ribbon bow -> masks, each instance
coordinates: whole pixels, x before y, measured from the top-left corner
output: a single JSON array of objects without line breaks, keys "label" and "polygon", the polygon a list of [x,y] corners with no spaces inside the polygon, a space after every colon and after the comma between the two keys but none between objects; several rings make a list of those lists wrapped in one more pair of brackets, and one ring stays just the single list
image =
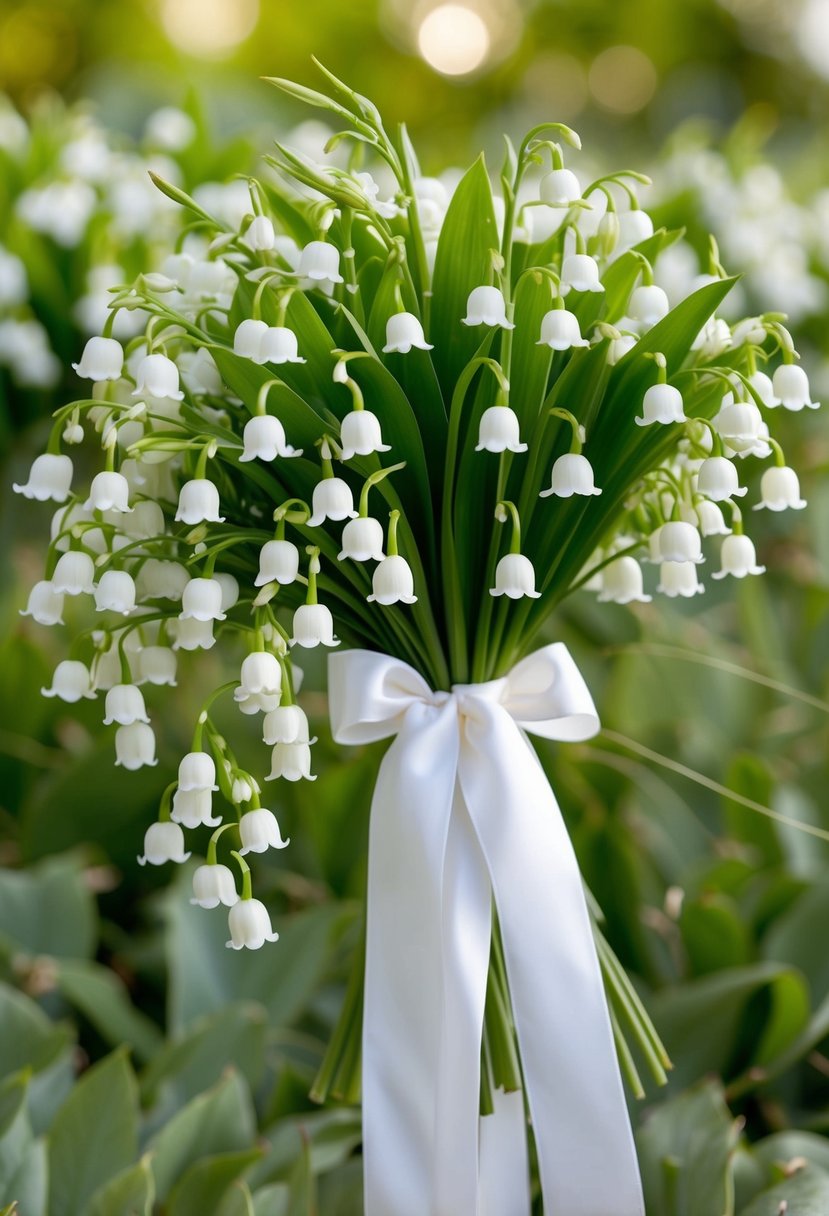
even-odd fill
[{"label": "ribbon bow", "polygon": [[558,805],[525,731],[564,742],[589,738],[600,724],[587,687],[564,644],[553,644],[520,661],[505,678],[434,693],[415,670],[398,659],[361,649],[339,653],[329,658],[330,715],[335,740],[352,745],[396,736],[380,767],[371,808],[363,1048],[365,1216],[528,1216],[530,1210],[523,1095],[500,1095],[494,1118],[479,1119],[481,1039],[490,949],[492,900],[497,906],[528,1105],[534,1131],[545,1209],[552,1216],[645,1216],[635,1150],[580,873]]}]

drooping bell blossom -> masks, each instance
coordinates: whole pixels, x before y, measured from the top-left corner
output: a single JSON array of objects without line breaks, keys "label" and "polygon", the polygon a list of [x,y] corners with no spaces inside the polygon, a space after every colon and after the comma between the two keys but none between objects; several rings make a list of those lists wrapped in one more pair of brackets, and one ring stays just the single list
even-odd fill
[{"label": "drooping bell blossom", "polygon": [[744,496],[747,492],[746,487],[740,487],[737,469],[733,462],[723,457],[715,457],[706,458],[701,464],[697,474],[697,488],[700,494],[716,502],[723,501],[730,498]]},{"label": "drooping bell blossom", "polygon": [[179,385],[179,369],[172,360],[162,354],[150,354],[144,356],[138,364],[136,375],[136,387],[133,391],[132,396],[142,396],[147,395],[158,399],[183,400],[184,394]]},{"label": "drooping bell blossom", "polygon": [[271,771],[265,780],[272,780],[283,779],[293,783],[302,780],[315,781],[317,776],[311,773],[311,750],[309,744],[299,741],[289,743],[277,743],[272,749]]},{"label": "drooping bell blossom", "polygon": [[261,363],[260,354],[263,339],[268,330],[267,322],[252,318],[246,318],[239,325],[234,333],[233,350],[236,355]]},{"label": "drooping bell blossom", "polygon": [[384,535],[382,523],[372,517],[358,517],[348,521],[343,530],[341,543],[342,547],[338,555],[339,560],[349,559],[361,562],[371,560],[381,561],[385,557],[383,549]]},{"label": "drooping bell blossom", "polygon": [[398,554],[392,553],[383,558],[374,569],[372,581],[372,592],[367,597],[367,602],[374,602],[387,606],[399,603],[412,604],[418,601],[414,591],[413,575],[408,561]]},{"label": "drooping bell blossom", "polygon": [[651,596],[644,594],[642,569],[636,559],[629,555],[625,555],[609,563],[601,572],[601,589],[598,596],[598,602],[611,602],[619,604],[628,604],[634,602],[646,603],[651,601]]},{"label": "drooping bell blossom", "polygon": [[263,719],[263,741],[268,745],[301,743],[310,744],[317,740],[310,738],[308,719],[303,709],[295,704],[290,705],[282,705],[269,712]]},{"label": "drooping bell blossom", "polygon": [[573,348],[590,346],[588,340],[582,337],[578,320],[573,313],[565,309],[551,309],[542,317],[540,336],[537,345],[548,345],[551,349],[561,351]]},{"label": "drooping bell blossom", "polygon": [[806,501],[801,498],[799,480],[795,470],[784,466],[773,466],[764,471],[761,480],[761,501],[755,505],[754,510],[766,508],[776,512],[788,509],[800,510],[806,507]]},{"label": "drooping bell blossom", "polygon": [[[121,665],[117,642],[115,639],[106,651],[98,651],[95,656],[91,667],[93,686],[96,691],[106,691],[120,683],[122,678]],[[140,656],[136,656],[134,662],[137,666]]]},{"label": "drooping bell blossom", "polygon": [[239,773],[232,779],[231,792],[231,801],[235,805],[251,801],[254,794],[259,795],[261,791],[259,785],[250,774],[243,774]]},{"label": "drooping bell blossom", "polygon": [[200,621],[193,618],[187,618],[183,619],[179,617],[169,622],[169,626],[174,638],[172,645],[174,651],[182,650],[193,651],[202,649],[207,650],[213,647],[216,640],[213,633],[214,621]]},{"label": "drooping bell blossom", "polygon": [[264,215],[256,215],[246,230],[242,238],[243,243],[254,252],[265,251],[273,249],[275,244],[275,232],[272,220]]},{"label": "drooping bell blossom", "polygon": [[508,553],[499,560],[495,573],[495,587],[490,589],[490,594],[494,596],[507,595],[511,600],[524,597],[539,598],[541,593],[535,590],[535,571],[529,559],[520,553]]},{"label": "drooping bell blossom", "polygon": [[730,327],[722,318],[711,317],[705,324],[693,342],[691,349],[699,352],[702,357],[708,359],[716,358],[732,346],[732,337]]},{"label": "drooping bell blossom", "polygon": [[608,345],[608,365],[615,366],[636,344],[638,339],[633,334],[623,334],[616,338],[611,340]]},{"label": "drooping bell blossom", "polygon": [[312,648],[321,644],[332,647],[341,644],[334,634],[334,624],[331,612],[325,604],[304,604],[296,609],[293,619],[293,634],[290,645],[299,645],[304,648]]},{"label": "drooping bell blossom", "polygon": [[82,504],[76,501],[66,506],[59,506],[53,514],[50,523],[50,540],[57,552],[65,552],[69,547],[69,537],[67,533],[74,525],[84,522],[91,522],[93,517],[91,512],[87,511]]},{"label": "drooping bell blossom", "polygon": [[172,802],[171,819],[189,829],[194,829],[201,826],[215,827],[221,824],[221,817],[212,815],[212,792],[208,789],[201,789],[183,790],[179,787],[174,793]]},{"label": "drooping bell blossom", "polygon": [[477,286],[470,292],[467,302],[467,315],[462,319],[462,323],[468,326],[476,326],[480,325],[495,326],[505,329],[514,329],[514,324],[508,320],[506,313],[506,304],[502,292],[497,288],[490,286]]},{"label": "drooping bell blossom", "polygon": [[702,552],[700,535],[696,527],[687,521],[673,520],[663,524],[656,533],[656,558],[661,563],[700,563],[704,561]]},{"label": "drooping bell blossom", "polygon": [[318,526],[326,520],[341,521],[347,518],[357,518],[357,513],[354,509],[352,490],[344,480],[334,476],[324,478],[315,485],[312,496],[312,514],[308,522],[309,526]]},{"label": "drooping bell blossom", "polygon": [[41,689],[42,695],[48,697],[56,697],[67,703],[75,703],[83,699],[94,699],[95,695],[89,670],[84,663],[76,660],[64,660],[59,662],[53,674],[51,687]]},{"label": "drooping bell blossom", "polygon": [[759,409],[754,402],[738,402],[733,400],[731,394],[727,394],[719,411],[713,419],[713,424],[720,436],[729,448],[739,456],[745,456],[751,454],[761,456],[768,454],[768,446],[766,442],[767,430]]},{"label": "drooping bell blossom", "polygon": [[653,221],[647,212],[638,208],[618,212],[619,232],[617,250],[622,252],[650,238],[654,232]]},{"label": "drooping bell blossom", "polygon": [[165,523],[163,510],[159,504],[151,499],[143,499],[138,501],[129,513],[127,518],[118,521],[119,525],[130,538],[136,540],[143,540],[163,535],[165,530]]},{"label": "drooping bell blossom", "polygon": [[634,422],[640,426],[648,426],[656,423],[663,424],[668,424],[688,421],[685,415],[682,396],[678,389],[668,384],[658,383],[649,387],[645,392],[642,405],[643,412],[641,417],[635,417]]},{"label": "drooping bell blossom", "polygon": [[138,657],[136,678],[138,683],[149,683],[155,686],[165,686],[176,687],[176,678],[177,660],[175,652],[168,646],[154,645],[143,648]]},{"label": "drooping bell blossom", "polygon": [[116,766],[120,766],[129,771],[135,771],[145,766],[152,767],[157,765],[155,736],[151,726],[143,721],[136,721],[126,725],[119,726],[115,736]]},{"label": "drooping bell blossom", "polygon": [[102,574],[94,593],[95,603],[97,611],[112,611],[127,616],[133,611],[136,605],[136,588],[134,580],[128,572],[119,570],[107,570]]},{"label": "drooping bell blossom", "polygon": [[168,862],[185,863],[192,854],[185,852],[183,831],[179,825],[168,821],[151,824],[144,835],[144,854],[137,859],[140,865],[161,865]]},{"label": "drooping bell blossom", "polygon": [[717,504],[706,499],[699,499],[691,510],[696,518],[688,522],[697,522],[701,535],[705,538],[716,535],[728,535],[731,530],[726,523],[722,512]]},{"label": "drooping bell blossom", "polygon": [[133,510],[129,505],[129,497],[130,487],[128,481],[122,474],[112,471],[103,471],[96,474],[91,483],[88,499],[84,505],[87,510],[115,511],[122,513],[129,513]]},{"label": "drooping bell blossom", "polygon": [[221,904],[232,908],[239,900],[232,871],[225,865],[216,863],[199,865],[193,873],[193,896],[189,903],[205,909],[212,909]]},{"label": "drooping bell blossom", "polygon": [[13,483],[13,490],[27,498],[43,502],[49,500],[61,503],[65,502],[69,495],[73,472],[72,458],[65,454],[42,453],[34,459],[26,482],[21,484]]},{"label": "drooping bell blossom", "polygon": [[540,181],[539,192],[541,201],[549,206],[556,207],[568,207],[581,198],[581,187],[575,173],[565,168],[557,168],[548,173]]},{"label": "drooping bell blossom", "polygon": [[764,371],[756,370],[749,378],[749,383],[760,398],[763,404],[768,407],[773,408],[781,404],[775,394],[772,380]]},{"label": "drooping bell blossom", "polygon": [[240,900],[229,909],[229,930],[231,937],[226,946],[235,950],[261,948],[266,941],[273,942],[278,940],[279,934],[272,930],[269,914],[265,906],[258,900],[252,898]]},{"label": "drooping bell blossom", "polygon": [[225,518],[219,514],[220,510],[219,492],[214,483],[207,479],[199,478],[185,482],[181,487],[175,520],[191,525],[203,522],[224,522]]},{"label": "drooping bell blossom", "polygon": [[282,365],[287,363],[296,364],[302,364],[307,361],[298,354],[298,343],[296,334],[288,328],[279,326],[270,326],[261,337],[258,355],[253,357],[255,361],[262,364],[267,363]]},{"label": "drooping bell blossom", "polygon": [[150,719],[147,714],[143,696],[140,689],[135,685],[122,683],[114,686],[107,692],[105,703],[105,715],[103,721],[105,725],[117,724],[126,726],[136,722],[149,723]]},{"label": "drooping bell blossom", "polygon": [[191,578],[184,588],[182,596],[182,609],[180,615],[182,619],[194,619],[202,621],[226,620],[226,615],[222,610],[222,586],[215,578]]},{"label": "drooping bell blossom", "polygon": [[260,587],[275,581],[281,585],[289,585],[296,580],[299,568],[299,551],[296,545],[284,539],[276,539],[264,543],[259,556],[259,571],[254,581],[255,586]]},{"label": "drooping bell blossom", "polygon": [[383,443],[379,419],[374,413],[365,409],[358,409],[350,412],[342,418],[340,439],[342,448],[341,458],[344,462],[358,455],[363,456],[378,452],[388,452],[391,446]]},{"label": "drooping bell blossom", "polygon": [[554,495],[559,497],[568,498],[574,495],[585,496],[601,495],[602,490],[594,485],[594,471],[589,461],[584,455],[576,453],[564,453],[553,464],[550,487],[540,492],[539,497],[545,498]]},{"label": "drooping bell blossom", "polygon": [[94,582],[95,565],[92,558],[88,553],[71,550],[62,554],[57,563],[52,578],[52,584],[56,592],[72,596],[83,594],[91,594],[95,591]]},{"label": "drooping bell blossom", "polygon": [[725,537],[722,543],[720,558],[721,562],[721,569],[713,574],[713,578],[720,579],[730,575],[736,578],[741,579],[749,575],[758,575],[765,572],[765,567],[757,564],[755,547],[751,539],[743,533],[734,533]]},{"label": "drooping bell blossom", "polygon": [[225,613],[235,606],[239,599],[240,589],[238,581],[234,576],[227,572],[218,572],[213,575],[213,580],[219,584],[221,592],[221,598],[220,607],[222,612]]},{"label": "drooping bell blossom", "polygon": [[407,312],[400,312],[390,316],[386,323],[386,344],[383,348],[383,353],[408,353],[414,348],[422,350],[430,350],[434,347],[426,341],[421,322],[416,316]]},{"label": "drooping bell blossom", "polygon": [[343,283],[343,278],[339,271],[339,250],[332,244],[320,241],[312,241],[302,249],[297,270],[298,277],[308,279],[313,283],[332,284]]},{"label": "drooping bell blossom", "polygon": [[119,342],[112,338],[93,336],[86,343],[79,362],[72,364],[73,369],[79,377],[97,382],[116,381],[121,377],[124,359],[124,352]]},{"label": "drooping bell blossom", "polygon": [[669,598],[690,598],[704,591],[704,585],[698,580],[696,563],[691,562],[665,562],[660,567],[660,575],[657,590]]},{"label": "drooping bell blossom", "polygon": [[501,453],[507,450],[516,453],[527,452],[527,444],[520,441],[518,417],[510,406],[497,405],[485,409],[480,419],[478,443],[475,450]]},{"label": "drooping bell blossom", "polygon": [[641,285],[632,292],[628,305],[628,314],[638,327],[646,330],[651,328],[666,316],[670,310],[670,306],[667,295],[663,289],[655,285]]},{"label": "drooping bell blossom", "polygon": [[819,409],[819,403],[812,401],[808,377],[803,368],[793,363],[789,364],[783,363],[775,371],[772,379],[773,401],[768,404],[780,405],[791,411],[799,411],[804,408]]},{"label": "drooping bell blossom", "polygon": [[183,791],[202,790],[217,791],[215,762],[210,754],[204,751],[193,751],[183,755],[178,768],[178,788]]},{"label": "drooping bell blossom", "polygon": [[40,625],[49,626],[64,623],[62,616],[64,601],[64,593],[57,591],[52,582],[47,580],[41,580],[34,585],[29,595],[27,607],[19,611],[21,616],[30,616]]},{"label": "drooping bell blossom", "polygon": [[154,558],[150,558],[142,562],[136,577],[136,581],[140,599],[168,599],[174,601],[180,601],[190,577],[186,567],[175,561]]},{"label": "drooping bell blossom", "polygon": [[279,661],[274,654],[267,651],[254,651],[243,659],[240,674],[240,683],[234,691],[234,700],[242,707],[244,712],[268,712],[280,703],[282,692],[282,669]]},{"label": "drooping bell blossom", "polygon": [[289,845],[290,838],[283,840],[276,817],[269,809],[258,808],[246,812],[239,821],[239,829],[242,845],[239,851],[243,856],[252,852],[259,853],[265,852],[270,848],[283,849]]},{"label": "drooping bell blossom", "polygon": [[222,393],[222,378],[214,359],[204,347],[192,352],[184,352],[179,355],[179,365],[181,377],[185,385],[192,394],[218,396]]},{"label": "drooping bell blossom", "polygon": [[563,259],[561,274],[561,294],[565,295],[571,290],[580,292],[599,293],[604,292],[604,287],[600,281],[598,264],[593,257],[585,254],[570,254]]}]

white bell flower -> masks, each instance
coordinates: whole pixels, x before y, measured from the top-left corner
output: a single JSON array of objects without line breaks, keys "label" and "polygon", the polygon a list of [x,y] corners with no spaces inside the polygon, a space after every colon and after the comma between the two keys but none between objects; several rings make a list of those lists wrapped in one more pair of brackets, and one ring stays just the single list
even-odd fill
[{"label": "white bell flower", "polygon": [[71,550],[62,554],[56,565],[52,580],[52,584],[56,592],[72,596],[83,594],[92,594],[94,590],[94,579],[95,569],[92,557],[84,552]]},{"label": "white bell flower", "polygon": [[601,495],[602,490],[594,485],[594,471],[589,461],[584,455],[576,453],[564,453],[553,464],[550,487],[540,492],[539,497],[545,498],[554,495],[559,497],[568,498],[574,495],[585,496]]},{"label": "white bell flower", "polygon": [[580,292],[599,293],[604,292],[604,287],[600,281],[598,264],[593,257],[585,254],[570,254],[563,259],[561,274],[561,294],[565,295],[571,290]]},{"label": "white bell flower", "polygon": [[222,610],[222,585],[214,578],[191,578],[184,588],[182,596],[182,608],[180,619],[194,619],[202,621],[226,620],[226,615]]},{"label": "white bell flower", "polygon": [[691,349],[700,352],[703,358],[713,359],[717,357],[732,346],[732,338],[731,331],[727,323],[721,318],[711,317],[705,324],[693,342]]},{"label": "white bell flower", "polygon": [[275,581],[281,585],[289,585],[295,581],[298,575],[300,554],[296,545],[284,539],[276,539],[264,543],[259,556],[259,571],[254,581],[255,586],[260,587]]},{"label": "white bell flower", "polygon": [[179,367],[182,380],[192,394],[217,396],[222,393],[223,383],[221,374],[211,354],[204,348],[200,348],[195,351],[186,351],[179,355]]},{"label": "white bell flower", "polygon": [[345,415],[341,423],[341,443],[342,447],[341,460],[346,461],[358,455],[363,456],[378,452],[388,452],[391,446],[383,443],[379,420],[374,413],[365,409],[358,409]]},{"label": "white bell flower", "polygon": [[688,522],[678,520],[664,523],[655,533],[656,559],[661,563],[700,563],[704,561],[702,552],[700,535],[696,527]]},{"label": "white bell flower", "polygon": [[116,766],[120,766],[129,771],[135,771],[145,766],[152,767],[157,765],[155,736],[151,726],[144,722],[136,721],[126,725],[119,726],[115,736]]},{"label": "white bell flower", "polygon": [[266,322],[258,319],[246,318],[239,325],[234,333],[233,350],[236,355],[261,363],[260,354],[263,339],[268,330]]},{"label": "white bell flower", "polygon": [[34,585],[29,595],[26,609],[20,610],[20,616],[30,616],[39,624],[47,626],[58,624],[64,624],[62,616],[64,601],[64,594],[56,590],[52,582],[47,580],[41,580]]},{"label": "white bell flower", "polygon": [[598,598],[598,602],[610,602],[620,604],[628,604],[632,602],[650,603],[652,597],[644,594],[642,569],[636,559],[629,555],[625,555],[609,563],[601,572],[601,588]]},{"label": "white bell flower", "polygon": [[667,315],[670,309],[668,298],[664,290],[656,285],[641,285],[632,292],[628,305],[628,314],[640,329],[650,329]]},{"label": "white bell flower", "polygon": [[653,222],[647,211],[637,208],[618,212],[619,232],[617,251],[622,252],[637,245],[653,236],[654,230]]},{"label": "white bell flower", "polygon": [[749,383],[760,398],[763,404],[769,408],[773,408],[781,404],[775,394],[772,380],[765,372],[758,370],[753,373],[749,378]]},{"label": "white bell flower", "polygon": [[518,417],[510,406],[498,405],[486,408],[480,418],[478,443],[475,450],[480,451],[485,450],[498,453],[508,450],[515,453],[527,452],[527,444],[520,441]]},{"label": "white bell flower", "polygon": [[302,743],[310,745],[317,740],[310,738],[309,723],[305,713],[299,705],[282,705],[269,712],[263,719],[263,740],[267,745]]},{"label": "white bell flower", "polygon": [[713,574],[713,578],[721,579],[729,575],[741,579],[749,575],[758,575],[765,572],[765,567],[757,564],[754,544],[748,536],[740,533],[735,533],[725,537],[722,543],[721,552],[721,569]]},{"label": "white bell flower", "polygon": [[297,269],[299,277],[309,280],[313,284],[320,283],[327,286],[344,282],[339,270],[340,251],[334,245],[320,241],[312,241],[302,249]]},{"label": "white bell flower", "polygon": [[136,722],[149,723],[143,696],[140,689],[132,684],[116,684],[107,692],[105,704],[105,715],[103,721],[105,725],[117,724],[126,726]]},{"label": "white bell flower", "polygon": [[219,514],[220,510],[219,492],[214,483],[207,479],[199,478],[185,482],[181,487],[175,520],[191,525],[203,522],[224,522],[225,518]]},{"label": "white bell flower", "polygon": [[668,424],[687,421],[684,411],[683,399],[678,389],[668,384],[658,383],[649,387],[645,392],[642,405],[643,412],[641,417],[635,417],[634,422],[640,426],[648,426],[656,423],[661,424]]},{"label": "white bell flower", "polygon": [[357,513],[354,509],[352,490],[345,481],[336,477],[325,477],[314,486],[312,497],[312,513],[308,522],[309,526],[318,526],[326,520],[341,521],[347,518],[357,518]]},{"label": "white bell flower", "polygon": [[582,337],[578,320],[573,313],[565,309],[551,309],[542,317],[540,337],[536,345],[547,345],[553,350],[563,351],[573,348],[590,346],[588,340]]},{"label": "white bell flower", "polygon": [[767,432],[760,410],[754,402],[735,402],[730,394],[727,394],[713,422],[718,434],[732,451],[741,456],[745,456],[751,454],[761,456],[768,454],[768,446],[765,440]]},{"label": "white bell flower", "polygon": [[144,854],[137,859],[140,865],[162,865],[169,861],[185,863],[191,855],[184,847],[184,837],[181,827],[171,821],[153,823],[146,831],[144,841]]},{"label": "white bell flower", "polygon": [[64,660],[59,662],[53,674],[51,687],[41,689],[42,695],[48,697],[56,697],[67,703],[74,703],[84,699],[94,699],[95,695],[89,670],[84,663],[76,660]]},{"label": "white bell flower", "polygon": [[151,113],[144,126],[144,139],[153,147],[169,152],[180,152],[196,139],[197,129],[192,118],[179,108],[172,106],[163,106]]},{"label": "white bell flower", "polygon": [[178,767],[178,788],[183,791],[204,790],[217,791],[215,762],[210,754],[204,751],[192,751],[183,756]]},{"label": "white bell flower", "polygon": [[556,207],[568,207],[581,198],[581,187],[575,173],[565,168],[557,168],[548,173],[540,181],[539,192],[541,201],[549,206]]},{"label": "white bell flower", "polygon": [[238,822],[242,845],[239,851],[243,856],[252,852],[259,853],[265,852],[270,848],[283,849],[289,845],[290,838],[283,840],[276,817],[271,811],[263,808],[258,808],[246,812]]},{"label": "white bell flower", "polygon": [[86,510],[81,503],[75,501],[68,505],[58,507],[52,516],[50,523],[50,540],[57,552],[65,552],[69,547],[69,537],[64,534],[75,525],[82,522],[91,522],[93,518],[92,513]]},{"label": "white bell flower", "polygon": [[80,361],[71,365],[78,376],[95,382],[116,381],[121,377],[124,358],[124,352],[119,342],[112,338],[95,336],[88,339],[83,350]]},{"label": "white bell flower", "polygon": [[176,687],[176,678],[177,660],[175,652],[169,647],[158,645],[144,647],[138,656],[137,671],[137,679],[139,683],[149,683],[155,686],[165,686]]},{"label": "white bell flower", "polygon": [[43,502],[49,500],[60,503],[65,502],[69,495],[73,471],[72,459],[65,454],[44,453],[34,458],[27,481],[23,484],[13,483],[13,490],[27,498]]},{"label": "white bell flower", "polygon": [[137,593],[140,600],[155,599],[168,599],[174,601],[180,601],[190,577],[186,568],[176,561],[150,558],[142,562],[136,577]]},{"label": "white bell flower", "polygon": [[130,538],[136,540],[144,540],[163,535],[165,530],[165,522],[163,510],[159,504],[151,499],[142,499],[136,503],[126,519],[119,521],[119,525]]},{"label": "white bell flower", "polygon": [[229,930],[231,938],[226,944],[228,948],[239,950],[244,948],[253,949],[260,949],[266,941],[275,942],[280,936],[272,929],[269,914],[264,904],[253,898],[246,899],[242,898],[229,909]]},{"label": "white bell flower", "polygon": [[506,314],[506,304],[502,292],[497,288],[489,286],[480,286],[475,288],[470,292],[467,302],[467,315],[462,319],[462,323],[468,326],[476,326],[481,325],[496,326],[506,329],[514,329],[514,324],[509,321]]},{"label": "white bell flower", "polygon": [[174,651],[182,650],[189,651],[212,649],[216,640],[213,634],[214,621],[200,621],[193,618],[177,619],[169,622],[170,629],[174,636],[172,647]]},{"label": "white bell flower", "polygon": [[791,411],[801,411],[804,407],[814,409],[819,408],[819,403],[812,401],[808,378],[804,370],[796,364],[787,364],[783,363],[775,371],[772,378],[774,405],[778,404]]},{"label": "white bell flower", "polygon": [[697,490],[707,498],[717,502],[745,495],[748,489],[740,487],[737,469],[733,462],[723,457],[709,457],[702,462],[697,474]]},{"label": "white bell flower", "polygon": [[94,593],[95,603],[97,611],[113,611],[127,616],[133,611],[136,605],[136,590],[135,583],[130,574],[125,571],[115,570],[107,570],[102,574]]},{"label": "white bell flower", "polygon": [[25,266],[22,260],[15,255],[8,252],[0,246],[0,308],[7,309],[13,309],[26,303],[29,295],[29,284]]},{"label": "white bell flower", "polygon": [[608,365],[615,366],[637,343],[637,337],[631,334],[621,334],[619,337],[611,340],[608,345]]},{"label": "white bell flower", "polygon": [[382,561],[385,555],[383,551],[384,535],[382,523],[372,517],[358,517],[348,521],[343,530],[341,543],[342,547],[338,555],[339,560],[349,559],[361,562],[371,560]]},{"label": "white bell flower", "polygon": [[705,538],[716,535],[728,535],[731,530],[726,523],[722,511],[716,503],[705,499],[697,501],[691,511],[694,517],[688,522],[694,522],[698,525],[701,535]]},{"label": "white bell flower", "polygon": [[253,252],[266,251],[273,249],[275,244],[275,232],[272,220],[264,215],[256,215],[246,230],[241,241]]},{"label": "white bell flower", "polygon": [[136,375],[136,387],[133,391],[132,396],[143,396],[148,395],[154,398],[181,401],[184,395],[179,386],[179,369],[172,360],[162,354],[150,354],[144,356],[138,364]]},{"label": "white bell flower", "polygon": [[189,829],[194,829],[202,826],[215,827],[220,825],[222,821],[221,817],[212,815],[212,792],[208,789],[199,789],[183,790],[179,787],[174,793],[172,802],[171,819]]},{"label": "white bell flower", "polygon": [[189,903],[205,909],[212,909],[222,904],[228,907],[234,906],[239,899],[232,871],[226,865],[215,863],[201,864],[193,873],[193,896]]},{"label": "white bell flower", "polygon": [[248,774],[239,774],[233,778],[231,788],[231,801],[236,805],[251,801],[254,794],[259,795],[261,791],[258,783]]},{"label": "white bell flower", "polygon": [[409,605],[418,601],[414,593],[414,583],[413,576],[408,560],[397,554],[390,554],[382,559],[374,569],[372,581],[372,593],[367,596],[367,601],[387,606],[401,602]]},{"label": "white bell flower", "polygon": [[133,510],[129,505],[129,497],[130,487],[126,478],[121,473],[110,471],[103,471],[96,474],[91,483],[88,499],[84,505],[87,510],[115,511],[122,513],[129,513]]},{"label": "white bell flower", "polygon": [[303,364],[307,361],[298,355],[298,343],[296,334],[290,328],[273,326],[267,328],[261,339],[258,356],[254,360],[259,363],[268,363],[279,365],[288,363],[295,364]]},{"label": "white bell flower", "polygon": [[761,480],[761,502],[755,505],[754,510],[766,508],[776,512],[788,509],[800,510],[806,507],[807,503],[800,495],[799,478],[793,469],[783,466],[773,466],[764,471]]},{"label": "white bell flower", "polygon": [[[121,666],[117,643],[113,641],[108,650],[96,654],[92,664],[92,674],[93,686],[96,691],[106,691],[120,683],[122,678],[121,671]],[[138,656],[135,661],[138,662]]]},{"label": "white bell flower", "polygon": [[225,613],[235,606],[239,599],[240,589],[238,581],[234,576],[227,572],[218,572],[213,575],[213,580],[219,584],[221,592],[220,610]]},{"label": "white bell flower", "polygon": [[272,780],[283,779],[293,783],[302,780],[315,781],[317,776],[311,773],[311,750],[309,744],[299,741],[291,743],[278,743],[273,747],[272,754],[271,771],[265,780]]},{"label": "white bell flower", "polygon": [[321,644],[330,647],[340,645],[339,641],[334,635],[334,622],[330,611],[327,606],[320,604],[304,604],[296,609],[293,619],[293,634],[290,645],[299,645],[305,648],[312,648]]},{"label": "white bell flower", "polygon": [[498,562],[495,573],[495,587],[490,589],[490,594],[494,596],[506,595],[511,599],[517,599],[526,596],[530,598],[540,598],[540,592],[535,591],[535,571],[529,559],[519,553],[510,553],[503,556]]},{"label": "white bell flower", "polygon": [[234,699],[244,713],[268,712],[280,704],[282,693],[282,669],[279,661],[274,654],[266,651],[256,651],[246,656],[243,661],[240,673],[240,684],[234,691]]},{"label": "white bell flower", "polygon": [[383,353],[408,353],[414,348],[422,350],[431,350],[434,346],[426,342],[424,332],[420,320],[412,314],[407,312],[400,312],[390,316],[386,323],[386,344],[383,348]]},{"label": "white bell flower", "polygon": [[664,562],[660,568],[660,575],[657,591],[671,598],[690,598],[704,591],[704,586],[698,580],[696,563],[690,562],[672,562]]}]

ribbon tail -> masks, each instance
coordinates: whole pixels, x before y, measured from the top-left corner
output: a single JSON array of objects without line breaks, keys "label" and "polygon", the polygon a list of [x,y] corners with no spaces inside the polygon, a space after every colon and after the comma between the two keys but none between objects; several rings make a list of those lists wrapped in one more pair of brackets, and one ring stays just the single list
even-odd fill
[{"label": "ribbon tail", "polygon": [[526,1121],[523,1092],[506,1093],[497,1089],[493,1095],[494,1113],[480,1119],[480,1195],[479,1216],[529,1216],[531,1207]]}]

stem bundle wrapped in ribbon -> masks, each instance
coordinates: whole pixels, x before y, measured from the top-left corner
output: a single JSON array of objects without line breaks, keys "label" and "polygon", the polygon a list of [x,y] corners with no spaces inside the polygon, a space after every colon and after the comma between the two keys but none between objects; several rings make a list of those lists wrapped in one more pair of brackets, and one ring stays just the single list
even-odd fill
[{"label": "stem bundle wrapped in ribbon", "polygon": [[[651,267],[675,234],[654,230],[635,193],[642,176],[625,171],[582,186],[563,158],[579,138],[561,124],[544,124],[506,152],[497,198],[480,159],[450,195],[440,181],[422,177],[405,128],[390,138],[373,104],[325,72],[331,96],[277,80],[278,87],[332,113],[344,125],[328,143],[352,148],[349,167],[318,164],[279,145],[263,180],[250,180],[250,214],[233,230],[173,186],[157,184],[192,214],[181,273],[218,265],[238,281],[232,300],[191,299],[174,273],[148,273],[113,292],[112,312],[144,310],[147,332],[123,350],[108,328],[90,341],[77,369],[94,381],[91,396],[59,410],[48,448],[19,492],[57,502],[45,577],[32,591],[27,612],[43,624],[60,623],[68,598],[93,595],[103,626],[81,634],[46,692],[71,701],[106,691],[105,721],[116,724],[116,761],[131,770],[155,762],[155,740],[140,686],[175,683],[177,652],[207,649],[234,633],[248,646],[239,678],[209,694],[141,861],[186,861],[183,828],[214,827],[205,862],[193,872],[196,902],[229,907],[229,947],[255,949],[276,938],[245,856],[286,845],[255,774],[245,771],[211,717],[214,699],[231,692],[242,714],[261,715],[274,780],[313,780],[308,722],[296,699],[295,648],[352,646],[330,663],[334,735],[346,744],[394,736],[373,797],[362,1036],[368,1216],[480,1212],[525,1216],[529,1209],[526,1131],[530,1114],[545,1202],[574,1216],[642,1216],[642,1197],[619,1071],[640,1094],[637,1055],[659,1081],[668,1062],[651,1025],[590,913],[556,801],[523,731],[561,740],[585,739],[599,724],[583,681],[561,645],[529,652],[554,607],[580,586],[618,604],[647,600],[642,561],[658,565],[658,593],[697,595],[704,538],[722,535],[720,577],[759,574],[754,546],[743,530],[741,470],[764,460],[758,508],[801,508],[797,478],[765,423],[767,410],[815,405],[779,314],[728,326],[714,314],[732,284],[712,252],[711,274],[671,311]],[[357,1090],[363,983],[362,953],[314,1094],[353,1097]],[[68,420],[99,432],[106,462],[85,495],[71,492],[72,462],[60,446]],[[365,155],[388,188],[358,168]],[[242,873],[242,897],[223,851]]]}]

